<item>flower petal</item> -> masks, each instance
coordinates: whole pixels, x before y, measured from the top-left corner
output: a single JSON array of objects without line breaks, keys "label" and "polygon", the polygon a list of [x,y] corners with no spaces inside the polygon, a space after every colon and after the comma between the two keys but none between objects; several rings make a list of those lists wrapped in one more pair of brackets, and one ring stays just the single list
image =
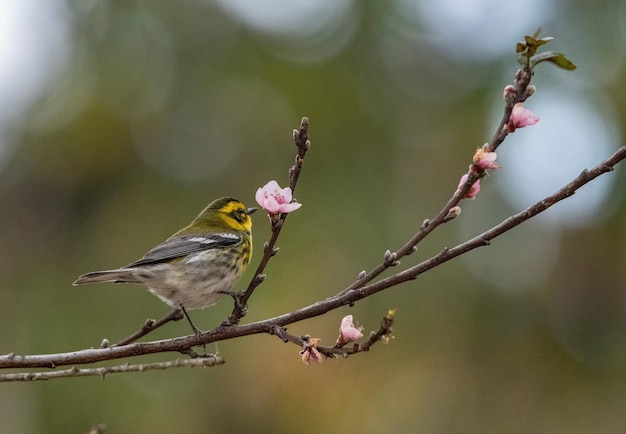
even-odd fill
[{"label": "flower petal", "polygon": [[297,203],[292,203],[292,191],[290,187],[282,189],[275,180],[271,180],[264,186],[258,189],[255,195],[255,198],[258,204],[272,217],[274,217],[278,214],[291,212],[301,207],[301,204]]}]

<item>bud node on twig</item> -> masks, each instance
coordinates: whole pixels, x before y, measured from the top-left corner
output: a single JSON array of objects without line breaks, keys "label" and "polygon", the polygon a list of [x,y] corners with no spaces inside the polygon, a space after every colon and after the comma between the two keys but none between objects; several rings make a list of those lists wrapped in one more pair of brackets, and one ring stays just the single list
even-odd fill
[{"label": "bud node on twig", "polygon": [[447,214],[444,218],[444,222],[447,222],[452,220],[458,217],[461,213],[461,208],[458,206],[454,206],[449,210]]},{"label": "bud node on twig", "polygon": [[400,262],[396,260],[397,256],[398,255],[394,252],[389,251],[391,250],[387,250],[384,255],[384,261],[386,265],[391,266],[395,266],[400,264]]}]

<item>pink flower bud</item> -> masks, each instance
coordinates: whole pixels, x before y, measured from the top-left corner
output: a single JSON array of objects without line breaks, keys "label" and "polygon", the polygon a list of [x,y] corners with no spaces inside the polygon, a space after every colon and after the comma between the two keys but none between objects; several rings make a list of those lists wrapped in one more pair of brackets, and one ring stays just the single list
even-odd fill
[{"label": "pink flower bud", "polygon": [[[467,192],[464,197],[468,199],[474,199],[480,190],[480,181],[479,179],[474,182],[474,183]],[[459,189],[461,189],[465,184],[467,182],[468,176],[466,173],[465,175],[463,175],[459,183],[458,188]]]},{"label": "pink flower bud", "polygon": [[511,132],[515,131],[515,129],[534,125],[539,121],[530,110],[523,107],[522,103],[517,103],[513,108],[509,121],[507,125],[509,131]]},{"label": "pink flower bud", "polygon": [[340,327],[340,334],[336,344],[342,346],[348,343],[353,342],[364,337],[361,331],[364,327],[360,326],[355,327],[353,323],[353,315],[347,315],[342,319]]}]

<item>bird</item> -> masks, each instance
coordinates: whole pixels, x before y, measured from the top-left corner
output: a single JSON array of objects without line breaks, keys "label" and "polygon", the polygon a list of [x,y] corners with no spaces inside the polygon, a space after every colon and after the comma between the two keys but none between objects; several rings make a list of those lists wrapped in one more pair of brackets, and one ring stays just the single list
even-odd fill
[{"label": "bird", "polygon": [[247,208],[242,202],[230,197],[223,197],[213,201],[187,226],[179,230],[160,244],[150,250],[141,258],[121,268],[85,273],[73,282],[74,286],[90,283],[105,282],[143,284],[150,291],[174,309],[181,309],[189,322],[197,337],[201,331],[192,323],[186,309],[200,309],[215,304],[223,293],[233,295],[232,290],[249,264],[252,256],[252,221],[250,216],[257,208]]}]

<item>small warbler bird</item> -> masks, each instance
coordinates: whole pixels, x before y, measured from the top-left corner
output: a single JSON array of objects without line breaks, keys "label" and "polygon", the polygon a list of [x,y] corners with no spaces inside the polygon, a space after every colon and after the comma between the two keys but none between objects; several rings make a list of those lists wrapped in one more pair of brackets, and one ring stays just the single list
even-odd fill
[{"label": "small warbler bird", "polygon": [[188,225],[148,252],[140,259],[122,268],[88,273],[81,276],[72,284],[76,285],[99,282],[138,283],[147,286],[149,290],[173,308],[181,308],[196,333],[200,331],[193,325],[185,309],[200,309],[214,304],[222,294],[229,294],[249,264],[252,256],[252,239],[251,230],[252,224],[250,216],[258,208],[246,208],[241,202],[225,196],[212,202]]}]

